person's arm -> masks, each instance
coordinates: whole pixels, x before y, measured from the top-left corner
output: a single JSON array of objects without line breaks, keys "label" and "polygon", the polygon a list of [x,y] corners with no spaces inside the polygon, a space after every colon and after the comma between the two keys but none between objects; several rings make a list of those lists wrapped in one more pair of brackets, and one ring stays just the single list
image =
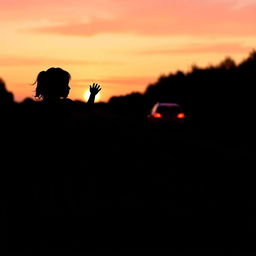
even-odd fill
[{"label": "person's arm", "polygon": [[93,104],[95,100],[95,97],[100,90],[101,90],[100,85],[93,83],[93,85],[90,85],[90,96],[87,102],[89,104]]}]

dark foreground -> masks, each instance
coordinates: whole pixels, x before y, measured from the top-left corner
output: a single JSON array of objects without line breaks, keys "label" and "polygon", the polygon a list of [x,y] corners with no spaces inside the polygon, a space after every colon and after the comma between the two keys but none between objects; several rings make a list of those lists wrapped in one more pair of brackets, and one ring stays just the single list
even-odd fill
[{"label": "dark foreground", "polygon": [[86,252],[162,252],[215,254],[223,252],[254,252],[256,224],[255,153],[252,147],[222,139],[218,140],[210,134],[204,136],[199,127],[186,126],[182,128],[172,127],[152,128],[142,119],[98,112],[77,113],[70,115],[56,113],[51,111],[38,116],[38,112],[29,111],[15,112],[2,117],[1,164],[1,229],[4,235],[1,247],[10,252],[22,252],[46,255],[53,254],[82,255]]}]

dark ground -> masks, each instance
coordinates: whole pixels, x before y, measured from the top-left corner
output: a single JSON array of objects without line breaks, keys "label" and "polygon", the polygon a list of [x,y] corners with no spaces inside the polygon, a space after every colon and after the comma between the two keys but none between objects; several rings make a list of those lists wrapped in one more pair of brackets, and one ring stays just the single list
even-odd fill
[{"label": "dark ground", "polygon": [[256,224],[255,147],[237,139],[241,137],[240,131],[223,133],[188,124],[183,127],[164,127],[152,128],[148,126],[144,119],[98,111],[89,112],[63,113],[58,110],[50,111],[29,110],[25,108],[21,110],[13,109],[8,112],[2,111],[1,131],[2,135],[1,144],[1,229],[4,235],[1,247],[10,252],[22,252],[45,255],[53,254],[82,255],[86,252],[128,252],[153,253],[172,252],[176,255],[192,253],[207,255],[214,255],[224,252],[229,254],[254,252]]}]

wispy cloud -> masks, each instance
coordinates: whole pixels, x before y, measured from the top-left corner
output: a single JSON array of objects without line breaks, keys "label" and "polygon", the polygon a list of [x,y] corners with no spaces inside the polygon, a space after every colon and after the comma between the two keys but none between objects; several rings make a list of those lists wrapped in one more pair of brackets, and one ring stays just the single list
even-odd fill
[{"label": "wispy cloud", "polygon": [[[220,5],[228,5],[232,7],[232,8],[239,9],[251,6],[256,5],[256,0],[204,0],[203,3],[203,4]],[[200,0],[195,0],[198,1]]]},{"label": "wispy cloud", "polygon": [[235,43],[222,43],[220,44],[193,44],[187,45],[177,48],[172,48],[168,47],[159,49],[159,47],[157,48],[146,50],[141,51],[137,51],[136,54],[143,54],[147,55],[162,54],[166,55],[169,54],[192,54],[213,53],[222,53],[226,54],[233,53],[231,54],[238,53],[246,53],[253,49],[253,47],[244,46],[243,44]]},{"label": "wispy cloud", "polygon": [[[118,19],[113,21],[105,20],[95,20],[89,23],[74,23],[55,26],[50,26],[27,29],[26,31],[36,33],[41,33],[62,35],[69,36],[92,36],[100,34],[114,34],[121,33],[150,36],[177,35],[213,35],[238,36],[255,35],[256,30],[254,24],[244,24],[226,21],[222,25],[213,23],[209,24],[193,20],[191,21],[169,22],[169,24],[165,22],[161,23],[154,23],[153,20],[138,23],[132,22],[127,23],[126,20]],[[146,26],[148,22],[149,26]]]},{"label": "wispy cloud", "polygon": [[224,35],[228,36],[247,35],[255,35],[256,29],[255,30],[256,18],[256,6],[255,6],[249,10],[239,12],[217,6],[205,8],[201,6],[190,6],[182,8],[181,5],[178,9],[176,14],[170,6],[164,10],[159,7],[155,11],[147,8],[141,13],[130,13],[128,12],[108,19],[102,18],[92,18],[87,22],[69,22],[57,25],[46,26],[30,28],[27,31],[38,33],[56,34],[70,36],[90,36],[108,33],[112,34],[119,33],[127,33],[131,34],[155,36],[158,35]]},{"label": "wispy cloud", "polygon": [[76,0],[35,0],[1,0],[0,19],[2,21],[8,21],[15,22],[19,21],[22,23],[29,21],[40,22],[44,20],[53,21],[63,20],[76,19],[84,20],[84,17],[98,17],[105,16],[109,15],[117,9],[120,4],[114,3],[112,5],[112,0],[96,0],[92,1]]},{"label": "wispy cloud", "polygon": [[110,77],[98,78],[96,82],[95,79],[77,79],[73,80],[74,85],[77,87],[84,87],[84,84],[90,84],[94,82],[101,84],[107,84],[109,89],[109,86],[113,85],[115,87],[118,85],[122,86],[137,85],[145,85],[155,80],[155,77],[147,76],[142,77],[138,77],[134,76],[136,77]]},{"label": "wispy cloud", "polygon": [[1,0],[0,20],[4,22],[5,20],[16,21],[20,21],[20,28],[25,28],[31,32],[63,35],[70,36],[90,36],[105,33],[130,33],[144,35],[155,35],[200,34],[251,35],[255,34],[256,14],[256,0],[158,0],[132,0],[128,1],[108,0],[96,0],[92,1],[76,0],[58,0],[54,1],[50,0]]},{"label": "wispy cloud", "polygon": [[240,0],[239,2],[238,0],[234,7],[238,9],[239,9],[256,6],[256,1],[254,0]]},{"label": "wispy cloud", "polygon": [[63,59],[45,58],[40,57],[36,58],[22,57],[14,56],[0,56],[0,66],[26,66],[45,65],[90,65],[95,64],[97,63],[80,60],[67,60]]}]

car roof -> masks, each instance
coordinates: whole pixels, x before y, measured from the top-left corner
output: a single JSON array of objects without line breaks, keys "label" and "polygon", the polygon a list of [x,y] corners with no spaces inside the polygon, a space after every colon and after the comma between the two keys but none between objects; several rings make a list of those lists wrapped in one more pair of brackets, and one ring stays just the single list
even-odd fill
[{"label": "car roof", "polygon": [[166,106],[170,107],[175,106],[176,108],[176,106],[180,107],[180,105],[176,103],[171,103],[163,102],[160,102],[156,103],[156,105],[161,106]]}]

